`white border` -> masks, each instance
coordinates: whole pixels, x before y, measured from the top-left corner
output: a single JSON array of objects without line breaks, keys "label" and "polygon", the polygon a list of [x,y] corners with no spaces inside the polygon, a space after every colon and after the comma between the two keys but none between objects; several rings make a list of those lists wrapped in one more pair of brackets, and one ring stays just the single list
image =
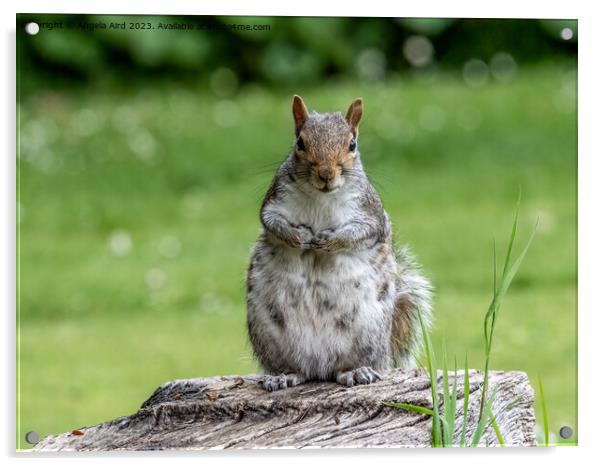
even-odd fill
[{"label": "white border", "polygon": [[[602,148],[599,137],[601,104],[599,83],[602,83],[599,55],[600,48],[599,17],[592,1],[556,1],[526,2],[522,0],[506,0],[502,3],[462,0],[448,1],[394,2],[381,0],[371,0],[362,4],[339,3],[327,4],[322,0],[306,0],[293,4],[271,1],[223,1],[210,4],[181,0],[149,0],[138,2],[128,0],[82,1],[70,0],[23,0],[16,4],[1,3],[2,43],[3,61],[0,90],[3,104],[1,113],[0,138],[3,143],[0,215],[3,222],[0,256],[1,264],[0,296],[5,297],[5,321],[2,366],[2,394],[4,419],[0,426],[1,450],[11,463],[18,459],[14,452],[15,422],[14,276],[15,238],[14,220],[15,184],[15,12],[182,14],[279,15],[294,16],[397,16],[454,17],[579,18],[579,295],[579,447],[501,451],[471,451],[455,450],[437,451],[397,450],[271,451],[153,455],[130,454],[79,455],[76,461],[95,463],[109,459],[117,463],[133,462],[158,464],[169,458],[186,461],[219,463],[244,460],[250,464],[315,462],[323,459],[329,462],[356,460],[363,462],[375,454],[379,462],[446,461],[453,458],[465,464],[506,464],[510,461],[522,460],[560,464],[574,463],[594,454],[600,429],[599,402],[596,397],[600,387],[599,358],[601,300],[597,288],[597,265],[601,263],[600,186]],[[48,461],[64,462],[65,456],[43,455]],[[36,461],[29,454],[20,454],[20,461]]]},{"label": "white border", "polygon": [[329,3],[318,0],[306,0],[292,4],[277,1],[259,0],[251,2],[244,0],[231,0],[209,3],[205,2],[193,4],[185,0],[147,0],[140,2],[129,0],[115,0],[99,1],[57,0],[50,4],[42,0],[21,0],[17,8],[17,12],[54,13],[119,13],[160,14],[251,15],[258,16],[269,15],[292,16],[367,16],[454,17],[547,18],[574,18],[582,8],[579,1],[568,2],[556,0],[527,2],[519,0],[505,0],[503,5],[485,5],[480,1],[458,0],[451,2],[446,1],[400,2],[396,4],[385,0],[372,0],[368,3]]}]

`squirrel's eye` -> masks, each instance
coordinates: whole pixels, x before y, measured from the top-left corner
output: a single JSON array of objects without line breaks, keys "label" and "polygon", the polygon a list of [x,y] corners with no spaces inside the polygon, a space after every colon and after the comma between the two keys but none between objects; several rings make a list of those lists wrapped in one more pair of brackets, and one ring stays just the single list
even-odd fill
[{"label": "squirrel's eye", "polygon": [[296,144],[296,146],[297,150],[302,151],[306,150],[305,149],[305,145],[304,142],[302,138],[298,138]]},{"label": "squirrel's eye", "polygon": [[355,139],[351,139],[349,146],[349,151],[352,152],[356,150],[357,144],[356,140]]}]

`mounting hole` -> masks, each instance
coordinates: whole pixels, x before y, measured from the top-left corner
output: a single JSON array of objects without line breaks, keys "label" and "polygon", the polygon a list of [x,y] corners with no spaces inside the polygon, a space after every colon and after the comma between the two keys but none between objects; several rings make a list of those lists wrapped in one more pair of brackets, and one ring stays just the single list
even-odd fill
[{"label": "mounting hole", "polygon": [[559,434],[561,438],[565,439],[569,439],[573,434],[573,430],[571,427],[567,426],[564,426],[560,428]]},{"label": "mounting hole", "polygon": [[40,29],[39,25],[34,22],[30,22],[25,25],[25,30],[27,34],[31,35],[35,35],[39,33]]},{"label": "mounting hole", "polygon": [[26,442],[33,445],[37,444],[39,441],[39,435],[37,432],[31,431],[26,433],[25,438]]}]

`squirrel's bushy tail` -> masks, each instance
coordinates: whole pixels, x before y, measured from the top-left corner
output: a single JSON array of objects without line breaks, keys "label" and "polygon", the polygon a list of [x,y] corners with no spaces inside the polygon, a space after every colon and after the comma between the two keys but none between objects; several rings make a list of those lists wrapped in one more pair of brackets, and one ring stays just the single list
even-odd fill
[{"label": "squirrel's bushy tail", "polygon": [[423,276],[410,251],[406,246],[396,249],[396,255],[398,266],[398,271],[396,283],[396,300],[392,324],[391,346],[393,362],[396,367],[411,368],[416,366],[416,359],[421,353],[423,349],[423,339],[420,321],[420,315],[427,331],[429,331],[432,324],[432,287],[429,281]]}]

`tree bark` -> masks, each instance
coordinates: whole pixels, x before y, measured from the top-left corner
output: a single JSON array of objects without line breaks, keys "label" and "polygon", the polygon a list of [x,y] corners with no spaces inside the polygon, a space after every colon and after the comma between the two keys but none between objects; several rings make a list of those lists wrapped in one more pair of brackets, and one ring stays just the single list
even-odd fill
[{"label": "tree bark", "polygon": [[[296,448],[315,447],[431,447],[432,417],[382,405],[383,401],[405,402],[432,408],[429,378],[420,370],[405,371],[394,369],[384,376],[382,381],[368,385],[349,387],[324,382],[308,383],[271,393],[265,391],[259,386],[260,375],[203,378],[171,381],[159,387],[135,414],[69,433],[46,437],[33,448],[38,451],[174,450],[239,449],[282,447]],[[506,446],[535,446],[533,392],[525,373],[491,371],[489,385],[497,391],[492,409]],[[471,439],[477,426],[483,373],[470,369],[469,374],[470,385],[467,430],[467,438]],[[454,441],[459,443],[462,428],[463,406],[463,370],[457,373],[458,397]],[[481,440],[481,445],[493,446],[499,444],[495,433],[489,425]],[[442,378],[439,372],[438,390],[442,393]],[[450,372],[449,383],[453,383],[454,375]]]}]

